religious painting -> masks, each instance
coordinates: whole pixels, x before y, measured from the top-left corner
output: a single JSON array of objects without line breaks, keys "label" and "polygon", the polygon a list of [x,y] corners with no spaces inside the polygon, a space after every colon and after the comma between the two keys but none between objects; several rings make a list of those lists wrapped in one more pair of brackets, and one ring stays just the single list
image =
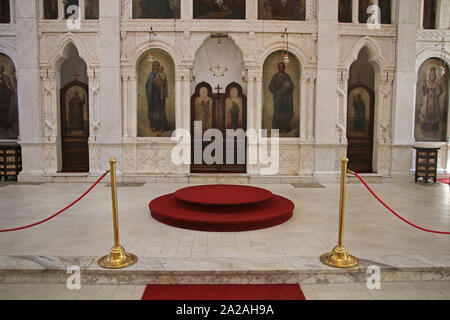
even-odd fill
[{"label": "religious painting", "polygon": [[426,29],[435,29],[436,27],[436,0],[424,0],[423,5],[423,28]]},{"label": "religious painting", "polygon": [[18,117],[17,81],[15,68],[14,64],[10,58],[4,54],[0,54],[0,139],[17,139],[19,134]]},{"label": "religious painting", "polygon": [[338,21],[342,23],[351,23],[352,21],[352,0],[339,0],[338,7]]},{"label": "religious painting", "polygon": [[268,129],[268,137],[270,134],[270,129],[279,129],[279,137],[299,137],[299,114],[300,88],[299,84],[300,74],[300,64],[297,58],[289,53],[289,61],[287,65],[283,59],[285,51],[277,51],[268,56],[264,64],[263,75],[263,106],[262,129]]},{"label": "religious painting", "polygon": [[194,0],[194,8],[193,15],[194,19],[245,19],[246,11],[246,0]]},{"label": "religious painting", "polygon": [[9,0],[0,0],[0,23],[10,23],[10,5]]},{"label": "religious painting", "polygon": [[356,137],[367,137],[371,135],[371,129],[372,109],[373,98],[372,91],[366,87],[361,85],[353,86],[349,91],[348,100],[347,123],[347,136],[355,138]]},{"label": "religious painting", "polygon": [[79,0],[63,0],[64,8],[64,13],[65,19],[70,19],[68,18],[74,19],[78,19],[79,17],[80,12],[79,11]]},{"label": "religious painting", "polygon": [[306,20],[306,0],[258,0],[258,9],[259,7],[258,18],[261,20]]},{"label": "religious painting", "polygon": [[198,85],[196,89],[196,93],[193,98],[194,106],[194,121],[202,121],[202,133],[209,129],[213,126],[212,122],[213,116],[213,107],[212,90],[208,83],[203,82]]},{"label": "religious painting", "polygon": [[57,19],[58,17],[58,0],[46,0],[48,1],[44,1],[44,19]]},{"label": "religious painting", "polygon": [[85,0],[85,19],[99,19],[99,0]]},{"label": "religious painting", "polygon": [[424,142],[429,141],[446,141],[447,131],[447,121],[449,105],[449,69],[439,58],[432,58],[425,61],[419,69],[416,93],[415,122],[415,137],[416,141]]},{"label": "religious painting", "polygon": [[225,129],[231,129],[236,130],[240,128],[245,128],[244,119],[244,111],[245,113],[243,99],[239,89],[241,89],[236,86],[232,86],[229,90],[229,94],[225,101]]},{"label": "religious painting", "polygon": [[137,85],[138,95],[138,136],[145,137],[170,137],[175,127],[175,70],[173,60],[168,54],[161,50],[157,49],[153,49],[141,57],[138,63],[137,68],[138,81]]},{"label": "religious painting", "polygon": [[180,0],[133,0],[133,19],[180,19]]},{"label": "religious painting", "polygon": [[73,136],[88,136],[89,130],[89,113],[88,94],[85,84],[76,80],[65,86],[62,92],[63,96],[62,98],[63,116],[64,127],[63,128],[63,134]]},{"label": "religious painting", "polygon": [[367,23],[368,20],[371,14],[372,13],[367,13],[367,10],[369,6],[373,4],[373,0],[359,0],[359,6],[358,19],[359,23]]}]

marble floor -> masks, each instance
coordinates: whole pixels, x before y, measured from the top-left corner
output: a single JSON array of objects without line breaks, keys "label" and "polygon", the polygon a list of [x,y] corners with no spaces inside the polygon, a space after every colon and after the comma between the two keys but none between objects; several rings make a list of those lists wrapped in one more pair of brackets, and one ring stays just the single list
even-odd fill
[{"label": "marble floor", "polygon": [[[356,283],[314,284],[301,285],[302,290],[307,300],[450,300],[450,281],[415,281],[413,282],[390,282],[382,283],[381,289],[377,289],[369,290],[364,284]],[[80,289],[68,290],[64,284],[0,284],[0,300],[140,300],[145,289],[145,285],[82,285]]]},{"label": "marble floor", "polygon": [[[121,244],[129,251],[143,257],[315,257],[334,248],[337,239],[339,184],[324,184],[325,188],[295,188],[291,185],[258,185],[292,200],[296,206],[293,217],[285,223],[271,228],[253,231],[221,233],[185,230],[165,225],[153,219],[149,214],[148,203],[153,198],[185,186],[181,184],[145,184],[140,187],[118,187]],[[104,255],[113,243],[110,189],[100,183],[87,197],[64,213],[54,219],[33,228],[14,232],[0,233],[0,255],[97,256]],[[414,229],[394,216],[385,209],[359,184],[348,184],[344,244],[352,254],[361,257],[368,255],[445,255],[450,266],[450,236],[433,234]],[[0,187],[0,229],[26,225],[48,217],[75,199],[88,188],[89,184],[48,184],[38,185],[10,184]],[[386,183],[372,185],[374,191],[392,207],[407,219],[425,228],[450,231],[450,187],[443,184]]]},{"label": "marble floor", "polygon": [[[161,224],[150,217],[148,203],[151,199],[185,186],[185,184],[126,184],[118,189],[121,245],[150,264],[154,261],[164,261],[170,267],[172,261],[182,261],[181,266],[193,270],[201,260],[202,268],[210,262],[212,266],[219,264],[223,269],[231,268],[227,260],[235,261],[232,268],[259,259],[265,263],[264,269],[279,270],[284,264],[299,261],[317,261],[320,255],[331,250],[336,245],[337,237],[339,184],[323,184],[323,188],[304,185],[297,188],[289,184],[256,185],[293,200],[296,206],[293,217],[282,225],[256,231],[222,233],[185,230]],[[437,286],[450,287],[449,277],[450,261],[450,236],[428,233],[414,229],[394,216],[381,206],[359,183],[348,184],[344,244],[350,253],[360,258],[397,267],[410,266],[411,258],[415,259],[414,267],[427,267],[444,268],[441,281],[437,281]],[[83,200],[55,219],[30,229],[0,234],[0,270],[3,257],[11,263],[11,256],[46,257],[99,257],[108,253],[113,241],[110,190],[105,183],[99,185]],[[33,223],[51,215],[75,199],[91,185],[82,183],[52,183],[38,184],[0,183],[0,229],[15,227]],[[378,183],[371,185],[376,193],[403,216],[415,223],[426,228],[450,232],[450,187],[444,184],[402,183]],[[350,297],[351,290],[338,294],[332,289],[341,287],[331,283],[325,294],[322,290],[323,285],[302,282],[302,287],[309,298],[339,298],[346,295]],[[109,294],[139,298],[140,283],[122,287],[119,291],[117,286],[86,286],[86,290],[104,290]],[[399,297],[398,291],[405,291],[404,298],[410,297],[407,288],[400,287],[393,293],[362,293],[354,298],[377,298],[372,295]],[[2,298],[10,290],[28,290],[25,284],[4,284]],[[430,296],[449,298],[449,291],[431,288]],[[67,293],[67,298],[76,298],[80,293]],[[427,280],[413,275],[411,281]],[[52,290],[58,288],[58,284],[48,284]],[[415,289],[411,289],[411,298],[416,297]]]}]

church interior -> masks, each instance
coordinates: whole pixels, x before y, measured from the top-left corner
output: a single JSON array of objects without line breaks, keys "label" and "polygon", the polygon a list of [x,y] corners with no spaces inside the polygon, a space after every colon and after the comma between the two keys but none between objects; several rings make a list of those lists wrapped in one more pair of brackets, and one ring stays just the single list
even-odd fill
[{"label": "church interior", "polygon": [[4,0],[0,2],[0,300],[450,300],[450,0]]}]

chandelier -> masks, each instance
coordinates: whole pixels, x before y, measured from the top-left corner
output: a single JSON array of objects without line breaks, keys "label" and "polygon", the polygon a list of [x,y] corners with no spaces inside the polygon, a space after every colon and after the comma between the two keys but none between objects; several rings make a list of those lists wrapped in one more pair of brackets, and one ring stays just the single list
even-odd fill
[{"label": "chandelier", "polygon": [[150,64],[152,64],[154,60],[154,57],[151,51],[154,45],[154,38],[156,35],[156,34],[153,30],[151,25],[149,28],[149,35],[150,51],[148,55],[147,60]]},{"label": "chandelier", "polygon": [[282,62],[287,66],[289,62],[288,43],[288,38],[287,27],[286,27],[284,32],[282,36],[280,36],[284,39],[285,45],[285,51],[282,56]]}]

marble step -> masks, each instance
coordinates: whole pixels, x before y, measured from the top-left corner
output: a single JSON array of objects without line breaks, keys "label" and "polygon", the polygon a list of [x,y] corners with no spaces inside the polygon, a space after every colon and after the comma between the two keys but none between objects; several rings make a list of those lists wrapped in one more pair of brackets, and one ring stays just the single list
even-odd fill
[{"label": "marble step", "polygon": [[173,283],[186,284],[193,283],[202,284],[215,283],[213,284],[232,283],[244,284],[249,283],[261,284],[268,283],[335,283],[366,282],[373,272],[368,266],[379,266],[381,281],[450,281],[450,260],[447,255],[435,256],[426,256],[412,255],[410,256],[374,256],[360,257],[360,266],[350,269],[331,268],[322,264],[317,257],[241,258],[163,258],[141,257],[136,264],[125,269],[110,270],[99,267],[97,263],[98,257],[15,256],[0,256],[0,283],[65,283],[71,274],[66,271],[69,266],[80,266],[81,283],[90,284],[169,284]]}]

